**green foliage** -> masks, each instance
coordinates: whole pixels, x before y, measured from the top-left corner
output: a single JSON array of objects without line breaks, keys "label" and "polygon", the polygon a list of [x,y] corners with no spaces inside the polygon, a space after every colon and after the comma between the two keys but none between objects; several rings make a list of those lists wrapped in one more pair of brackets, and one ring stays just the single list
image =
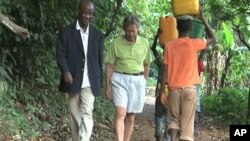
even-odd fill
[{"label": "green foliage", "polygon": [[225,37],[226,41],[225,39],[226,43],[225,41],[226,46],[230,47],[231,49],[234,45],[234,37],[232,31],[231,32],[230,27],[227,27],[229,26],[225,24],[227,23],[222,23],[223,30]]},{"label": "green foliage", "polygon": [[202,106],[202,110],[205,114],[210,116],[214,118],[217,121],[224,125],[237,124],[246,124],[247,120],[247,113],[248,109],[247,107],[248,95],[248,91],[243,89],[231,88],[226,88],[221,91],[220,96],[216,95],[206,96],[202,97],[202,103],[201,101]]},{"label": "green foliage", "polygon": [[233,58],[232,57],[231,66],[229,72],[228,71],[226,86],[229,86],[239,88],[246,88],[249,86],[250,74],[250,62],[246,60],[250,60],[250,52],[245,50],[247,49],[245,48],[238,48],[234,50],[235,54]]},{"label": "green foliage", "polygon": [[97,119],[99,121],[104,121],[108,120],[109,122],[113,122],[114,120],[115,113],[115,109],[113,103],[105,98],[106,97],[103,96],[96,98],[94,110],[94,119]]},{"label": "green foliage", "polygon": [[28,140],[34,137],[39,135],[39,122],[38,118],[35,116],[30,116],[23,111],[20,106],[22,106],[14,99],[16,91],[14,90],[8,90],[10,91],[0,93],[0,124],[1,128],[0,130],[1,136],[0,134],[0,139],[3,139],[3,135],[7,134],[8,135],[13,136],[17,138],[24,139],[28,139]]},{"label": "green foliage", "polygon": [[56,122],[67,117],[67,106],[66,95],[58,93],[56,89],[50,88],[52,89],[40,89],[32,90],[24,88],[19,88],[17,84],[12,86],[6,91],[0,93],[0,126],[5,128],[0,128],[0,139],[4,139],[3,135],[8,135],[14,138],[19,136],[21,140],[30,140],[36,137],[41,135],[42,132],[49,130],[51,130],[51,127],[56,125]]},{"label": "green foliage", "polygon": [[147,84],[145,85],[150,86],[155,86],[157,83],[157,78],[153,77],[149,77],[148,81],[147,79]]},{"label": "green foliage", "polygon": [[[63,1],[53,0],[42,1],[36,0],[0,0],[0,12],[6,15],[14,22],[29,29],[32,37],[28,40],[24,41],[19,38],[2,26],[0,26],[0,52],[1,56],[0,65],[0,79],[9,82],[8,85],[0,83],[0,87],[8,88],[8,91],[4,92],[0,91],[0,127],[7,127],[5,128],[0,128],[0,138],[3,133],[9,133],[12,135],[19,135],[24,139],[30,139],[41,134],[43,128],[49,131],[50,126],[55,126],[57,118],[60,119],[67,114],[67,103],[65,95],[58,93],[57,89],[59,82],[59,71],[56,64],[55,52],[55,48],[57,44],[57,35],[62,28],[75,20],[77,16],[77,5],[80,0]],[[235,28],[239,29],[243,34],[248,44],[250,43],[249,21],[249,4],[244,0],[235,1],[229,0],[207,0],[203,2],[204,10],[212,23],[213,28],[218,31],[217,36],[219,42],[222,47],[221,56],[219,62],[223,62],[222,58],[226,58],[229,52],[233,52],[233,56],[226,80],[227,87],[236,87],[240,89],[226,89],[222,91],[220,96],[215,95],[203,97],[203,111],[222,121],[224,118],[227,123],[245,123],[246,95],[245,90],[239,90],[246,88],[250,77],[249,52],[245,51],[242,43],[236,35]],[[104,32],[112,29],[111,33],[105,40],[105,47],[108,48],[114,37],[119,34],[123,33],[121,26],[124,17],[130,14],[137,14],[140,18],[142,25],[140,31],[140,35],[148,38],[151,45],[159,25],[159,17],[167,15],[171,15],[172,13],[170,0],[139,0],[141,1],[129,0],[123,1],[121,6],[117,11],[117,16],[114,15],[119,0],[94,0],[96,12],[94,17],[93,24]],[[95,119],[99,122],[106,120],[113,121],[114,115],[114,105],[103,97],[96,99],[94,114]],[[149,86],[155,85],[159,69],[153,62],[150,71],[150,78],[147,84]],[[43,113],[52,118],[49,120],[43,121],[38,117]],[[223,64],[219,64],[219,74],[223,73]],[[158,45],[157,49],[162,55],[162,50]],[[208,61],[217,61],[215,59]]]}]

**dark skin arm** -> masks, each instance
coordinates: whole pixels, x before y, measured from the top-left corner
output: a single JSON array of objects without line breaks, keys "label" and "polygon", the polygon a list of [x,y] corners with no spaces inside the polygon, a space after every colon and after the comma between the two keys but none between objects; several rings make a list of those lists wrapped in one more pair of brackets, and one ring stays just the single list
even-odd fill
[{"label": "dark skin arm", "polygon": [[166,64],[162,64],[161,74],[160,79],[161,77],[160,84],[161,84],[160,91],[160,97],[162,93],[163,95],[165,88],[167,77],[167,65]]},{"label": "dark skin arm", "polygon": [[[160,83],[160,87],[161,86],[159,91],[157,92],[159,92],[159,96],[161,97],[163,92],[164,92],[167,78],[167,65],[163,64],[162,65],[162,61],[161,57],[157,51],[156,48],[157,41],[160,33],[161,33],[161,29],[158,29],[158,30],[153,43],[152,48],[151,48],[155,58],[155,62],[157,66],[160,70],[159,69],[158,80],[157,84],[159,83]],[[159,89],[158,85],[157,85],[157,89]],[[164,46],[161,47],[164,48]]]},{"label": "dark skin arm", "polygon": [[155,62],[158,68],[162,67],[161,66],[161,56],[160,58],[159,54],[156,49],[157,45],[157,41],[159,36],[160,30],[159,28],[157,32],[157,33],[154,39],[153,45],[152,45],[151,49],[155,58]]},{"label": "dark skin arm", "polygon": [[204,60],[205,56],[206,50],[202,50],[200,53],[198,60]]},{"label": "dark skin arm", "polygon": [[203,23],[204,24],[207,35],[207,44],[208,46],[217,42],[215,36],[215,35],[212,30],[212,29],[205,18],[204,14],[202,10],[200,10],[200,19]]}]

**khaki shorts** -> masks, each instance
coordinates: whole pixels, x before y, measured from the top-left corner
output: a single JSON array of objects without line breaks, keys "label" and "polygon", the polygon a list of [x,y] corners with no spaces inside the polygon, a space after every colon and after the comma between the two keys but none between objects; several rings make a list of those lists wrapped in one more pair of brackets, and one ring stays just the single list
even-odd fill
[{"label": "khaki shorts", "polygon": [[176,129],[180,131],[180,139],[184,140],[193,141],[194,129],[194,121],[196,109],[196,101],[197,103],[196,94],[196,87],[194,86],[189,86],[191,87],[187,87],[176,89],[169,89],[169,109],[172,117],[171,119],[171,123],[169,127],[169,129]]}]

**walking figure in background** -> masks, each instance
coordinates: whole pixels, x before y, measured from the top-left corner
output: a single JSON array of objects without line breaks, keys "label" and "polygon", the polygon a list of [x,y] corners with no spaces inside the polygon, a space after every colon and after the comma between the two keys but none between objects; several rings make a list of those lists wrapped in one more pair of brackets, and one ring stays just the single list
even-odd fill
[{"label": "walking figure in background", "polygon": [[[201,91],[200,84],[198,84],[197,86],[196,84],[196,89],[197,93],[196,91],[197,100],[197,104],[194,125],[194,134],[196,138],[200,133],[200,126],[201,110]],[[200,77],[201,75],[201,73],[205,71],[205,67],[203,61],[205,53],[205,51],[201,51],[198,61],[198,72]]]},{"label": "walking figure in background", "polygon": [[170,137],[167,128],[168,130],[168,125],[170,124],[171,120],[171,116],[169,111],[167,107],[166,109],[166,104],[165,107],[161,101],[162,96],[166,96],[160,94],[160,86],[161,78],[160,78],[162,70],[161,69],[163,56],[160,56],[156,49],[157,43],[158,38],[161,33],[161,29],[158,29],[158,30],[153,43],[152,48],[151,48],[155,58],[155,63],[158,68],[159,72],[158,74],[156,87],[155,94],[156,98],[155,103],[155,133],[154,135],[156,139],[156,141],[170,141]]},{"label": "walking figure in background", "polygon": [[191,31],[192,23],[192,17],[188,15],[177,16],[177,27],[179,34],[178,38],[168,42],[165,45],[164,52],[163,71],[162,76],[161,87],[160,91],[162,94],[165,88],[166,79],[167,77],[169,90],[169,108],[171,115],[171,123],[169,127],[169,131],[172,141],[193,141],[194,131],[194,122],[197,103],[196,94],[196,85],[200,83],[200,78],[198,72],[198,64],[197,66],[198,58],[198,51],[206,49],[208,45],[216,42],[215,36],[210,26],[206,20],[202,12],[200,12],[201,20],[205,26],[208,37],[207,39],[193,39],[189,38],[189,32]]}]

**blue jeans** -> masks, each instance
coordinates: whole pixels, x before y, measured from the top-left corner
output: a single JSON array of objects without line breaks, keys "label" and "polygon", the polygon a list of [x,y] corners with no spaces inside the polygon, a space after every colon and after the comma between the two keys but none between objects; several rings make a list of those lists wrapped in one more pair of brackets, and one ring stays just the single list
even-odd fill
[{"label": "blue jeans", "polygon": [[200,104],[201,98],[201,94],[200,85],[196,85],[196,89],[197,93],[196,91],[197,101],[197,112],[201,112],[201,102]]},{"label": "blue jeans", "polygon": [[167,130],[168,129],[168,125],[169,125],[171,121],[171,117],[170,113],[163,105],[160,101],[160,97],[158,96],[156,97],[155,108],[155,135],[154,135],[156,139],[164,138],[163,139],[163,141],[170,141],[170,136]]},{"label": "blue jeans", "polygon": [[194,134],[196,138],[199,134],[200,132],[200,118],[201,114],[200,116],[201,110],[201,94],[200,85],[196,85],[197,94],[196,92],[197,96],[196,94],[197,98],[197,108],[195,117],[194,128]]}]

